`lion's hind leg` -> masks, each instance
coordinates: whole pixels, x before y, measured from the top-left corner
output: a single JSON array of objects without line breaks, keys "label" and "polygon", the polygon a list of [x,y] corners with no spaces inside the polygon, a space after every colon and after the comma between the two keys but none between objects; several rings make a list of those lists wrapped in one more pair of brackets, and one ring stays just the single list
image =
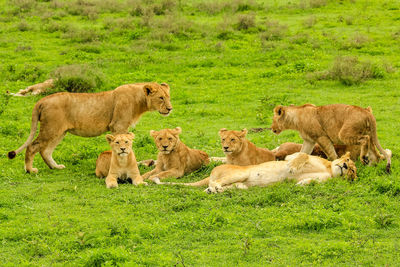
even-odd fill
[{"label": "lion's hind leg", "polygon": [[323,182],[331,178],[331,175],[329,173],[325,172],[320,172],[318,173],[310,173],[301,175],[297,180],[298,180],[297,185],[304,185],[309,184],[313,181],[319,182]]},{"label": "lion's hind leg", "polygon": [[300,172],[307,164],[309,161],[309,155],[301,152],[289,156],[285,159],[289,160],[287,164],[290,173],[293,174]]},{"label": "lion's hind leg", "polygon": [[62,132],[62,133],[45,138],[47,139],[42,138],[41,142],[40,153],[43,159],[48,166],[52,169],[61,169],[65,168],[65,166],[60,164],[57,164],[53,158],[52,155],[53,152],[56,147],[61,141],[64,137],[66,132]]}]

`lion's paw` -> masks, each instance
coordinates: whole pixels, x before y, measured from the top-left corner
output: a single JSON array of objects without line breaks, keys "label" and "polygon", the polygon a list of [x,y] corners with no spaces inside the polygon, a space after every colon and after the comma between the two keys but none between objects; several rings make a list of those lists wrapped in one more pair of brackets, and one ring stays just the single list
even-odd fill
[{"label": "lion's paw", "polygon": [[118,186],[118,185],[117,181],[114,181],[110,182],[106,182],[107,189],[108,188],[117,188]]}]

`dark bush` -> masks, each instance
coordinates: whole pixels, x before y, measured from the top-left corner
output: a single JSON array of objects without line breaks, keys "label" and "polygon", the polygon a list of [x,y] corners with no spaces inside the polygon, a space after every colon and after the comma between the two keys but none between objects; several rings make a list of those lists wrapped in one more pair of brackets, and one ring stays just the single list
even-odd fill
[{"label": "dark bush", "polygon": [[103,84],[103,80],[102,73],[98,70],[93,69],[87,65],[70,65],[57,68],[52,74],[52,78],[55,79],[55,84],[54,91],[83,92],[92,92]]}]

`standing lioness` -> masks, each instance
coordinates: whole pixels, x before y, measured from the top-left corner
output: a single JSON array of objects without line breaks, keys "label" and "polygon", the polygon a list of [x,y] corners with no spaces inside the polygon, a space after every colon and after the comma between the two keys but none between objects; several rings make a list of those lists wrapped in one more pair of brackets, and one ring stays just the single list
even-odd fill
[{"label": "standing lioness", "polygon": [[[127,133],[130,126],[136,125],[142,114],[148,111],[158,110],[161,115],[168,115],[172,109],[170,101],[170,89],[168,85],[164,83],[160,84],[156,83],[138,83],[136,84],[129,84],[120,86],[114,90],[98,93],[58,93],[44,97],[36,103],[32,113],[32,120],[31,131],[27,141],[21,147],[14,151],[10,151],[7,156],[11,159],[13,158],[26,147],[25,162],[25,171],[37,173],[37,169],[32,167],[34,156],[38,151],[47,165],[51,168],[63,169],[65,165],[58,165],[52,157],[53,150],[63,138],[67,132],[80,136],[88,137],[97,136],[107,131],[111,131],[112,134],[123,133]],[[38,122],[40,122],[40,129],[39,134],[36,139],[32,142],[37,130]]]},{"label": "standing lioness", "polygon": [[[387,161],[386,171],[390,172],[391,159],[387,152],[381,146],[377,138],[376,125],[376,121],[372,113],[370,108],[363,108],[356,106],[341,104],[335,104],[323,106],[317,106],[310,104],[306,104],[301,106],[283,106],[279,105],[274,108],[274,113],[273,122],[271,127],[273,132],[277,134],[284,130],[288,129],[297,130],[304,141],[302,147],[301,151],[310,155],[316,142],[331,161],[338,158],[335,150],[333,144],[356,145],[361,145],[360,159],[365,163],[369,163],[368,155],[372,153],[377,154],[375,145],[385,157]],[[375,158],[379,158],[379,155],[374,155]]]}]

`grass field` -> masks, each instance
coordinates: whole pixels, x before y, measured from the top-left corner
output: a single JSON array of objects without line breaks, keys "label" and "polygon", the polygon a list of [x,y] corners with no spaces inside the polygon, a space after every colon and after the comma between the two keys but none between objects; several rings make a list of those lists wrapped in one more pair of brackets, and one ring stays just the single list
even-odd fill
[{"label": "grass field", "polygon": [[[282,0],[260,1],[245,0],[223,1],[140,0],[126,1],[97,0],[57,1],[11,0],[0,2],[0,77],[2,81],[0,103],[0,265],[11,266],[29,265],[40,266],[75,265],[98,266],[106,265],[191,266],[340,265],[397,266],[400,259],[400,182],[399,178],[400,80],[400,0]],[[167,82],[171,87],[171,96],[174,112],[168,117],[161,117],[157,112],[145,114],[135,128],[134,150],[138,160],[156,157],[157,151],[148,131],[180,126],[183,130],[180,139],[190,147],[204,150],[211,156],[223,156],[218,135],[219,128],[237,129],[270,126],[274,104],[318,104],[341,103],[372,107],[378,126],[378,137],[382,146],[393,150],[392,175],[384,174],[384,162],[375,167],[363,166],[357,161],[359,179],[353,183],[336,178],[325,183],[300,187],[289,181],[266,188],[252,188],[246,191],[234,190],[215,195],[208,195],[199,188],[151,185],[135,187],[125,183],[115,190],[106,189],[104,181],[94,176],[95,162],[99,153],[109,148],[104,136],[86,138],[68,135],[56,149],[54,159],[67,167],[62,170],[49,170],[38,154],[33,165],[39,169],[39,174],[24,174],[24,153],[18,154],[15,160],[7,160],[7,152],[22,145],[29,135],[31,112],[34,105],[41,97],[9,97],[5,91],[13,92],[49,78],[56,69],[67,65],[82,65],[98,74],[101,80],[95,91],[111,90],[122,84],[148,81]],[[296,131],[286,131],[277,136],[268,131],[248,134],[248,138],[258,146],[272,149],[284,142],[302,142]],[[196,181],[208,176],[215,164],[211,164],[184,178],[180,181]],[[142,167],[141,172],[151,169]]]}]

